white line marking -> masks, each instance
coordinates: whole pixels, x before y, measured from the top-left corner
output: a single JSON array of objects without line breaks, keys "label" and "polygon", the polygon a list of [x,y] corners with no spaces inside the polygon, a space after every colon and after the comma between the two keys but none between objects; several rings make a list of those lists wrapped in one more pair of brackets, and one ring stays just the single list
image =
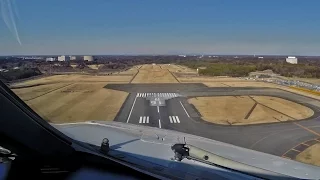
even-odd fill
[{"label": "white line marking", "polygon": [[177,123],[180,123],[180,121],[177,115],[176,117]]},{"label": "white line marking", "polygon": [[149,116],[147,116],[146,124],[147,123],[149,123]]},{"label": "white line marking", "polygon": [[143,116],[143,123],[146,123],[146,118],[147,117]]},{"label": "white line marking", "polygon": [[159,118],[159,128],[161,128],[161,120]]},{"label": "white line marking", "polygon": [[175,116],[172,116],[174,124],[175,122],[176,124],[176,120]]},{"label": "white line marking", "polygon": [[173,123],[171,115],[170,117],[169,115],[170,123]]},{"label": "white line marking", "polygon": [[185,108],[181,102],[180,100],[180,103],[185,112],[190,119],[190,117],[188,113]]},{"label": "white line marking", "polygon": [[140,116],[139,123],[142,123],[142,116]]},{"label": "white line marking", "polygon": [[135,99],[131,108],[129,115],[127,119],[127,123],[128,123],[133,109],[137,98],[136,96]]},{"label": "white line marking", "polygon": [[159,114],[159,106],[157,106],[157,111]]}]

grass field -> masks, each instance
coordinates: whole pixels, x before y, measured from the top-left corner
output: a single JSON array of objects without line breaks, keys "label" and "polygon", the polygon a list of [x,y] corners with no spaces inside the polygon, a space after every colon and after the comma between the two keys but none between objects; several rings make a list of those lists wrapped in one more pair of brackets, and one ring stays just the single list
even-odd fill
[{"label": "grass field", "polygon": [[304,119],[312,116],[314,112],[309,108],[303,106],[299,104],[286,100],[280,98],[264,96],[217,96],[213,97],[200,97],[192,98],[188,100],[189,103],[194,105],[196,109],[201,113],[202,119],[209,122],[218,124],[231,125],[243,125],[250,124],[271,123]]},{"label": "grass field", "polygon": [[[22,100],[23,98],[27,104],[41,116],[45,119],[53,123],[72,122],[76,122],[92,120],[113,120],[127,97],[128,93],[124,92],[111,90],[103,88],[107,83],[76,83],[65,86],[65,84],[59,83],[50,85],[51,89],[42,86],[47,86],[45,85],[41,85],[36,87],[28,88],[18,89],[14,90]],[[59,88],[58,90],[52,91],[50,90]],[[37,96],[39,97],[33,99],[31,98]],[[32,93],[36,90],[37,94]]]},{"label": "grass field", "polygon": [[144,65],[140,68],[139,72],[135,77],[132,82],[133,83],[178,83],[178,82],[172,74],[166,69],[162,69],[161,66],[157,65],[152,65],[152,64],[150,65]]},{"label": "grass field", "polygon": [[113,82],[126,83],[130,81],[132,77],[132,75],[126,75],[128,76],[123,75],[119,76],[113,75],[102,75],[104,76],[88,75],[71,74],[69,75],[55,75],[42,78],[38,79],[30,80],[13,84],[12,87],[19,86],[24,86],[42,84],[46,84],[65,83],[86,82]]},{"label": "grass field", "polygon": [[190,83],[188,82],[195,83],[202,83],[219,82],[234,82],[234,81],[238,82],[243,81],[243,82],[245,81],[238,78],[226,77],[208,77],[202,76],[198,76],[196,77],[181,77],[177,78],[179,79],[179,81],[186,83]]},{"label": "grass field", "polygon": [[320,166],[320,142],[309,147],[305,150],[299,154],[297,155],[295,160],[305,163],[314,165],[319,166]]},{"label": "grass field", "polygon": [[191,69],[187,67],[182,66],[173,64],[161,64],[163,65],[159,65],[163,68],[161,69],[166,69],[170,71],[170,72],[179,73],[192,73],[197,74],[197,73],[195,69]]}]

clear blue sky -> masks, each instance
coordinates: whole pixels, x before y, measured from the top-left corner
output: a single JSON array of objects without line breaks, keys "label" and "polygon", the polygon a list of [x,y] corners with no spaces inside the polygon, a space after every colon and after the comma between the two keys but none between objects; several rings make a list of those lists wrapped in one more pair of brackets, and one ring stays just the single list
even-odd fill
[{"label": "clear blue sky", "polygon": [[18,43],[13,33],[11,33],[2,19],[0,19],[0,55],[19,54],[176,54],[195,53],[218,54],[277,54],[308,55],[320,55],[320,0],[305,1],[301,0],[270,0],[266,1],[254,0],[15,0],[17,12],[16,24],[22,44]]}]

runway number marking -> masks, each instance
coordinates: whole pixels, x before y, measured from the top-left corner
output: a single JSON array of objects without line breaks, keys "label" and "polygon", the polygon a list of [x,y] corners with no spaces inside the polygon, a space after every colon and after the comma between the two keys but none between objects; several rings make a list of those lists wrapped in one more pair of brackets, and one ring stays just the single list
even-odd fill
[{"label": "runway number marking", "polygon": [[180,123],[180,120],[178,116],[169,116],[170,123]]}]

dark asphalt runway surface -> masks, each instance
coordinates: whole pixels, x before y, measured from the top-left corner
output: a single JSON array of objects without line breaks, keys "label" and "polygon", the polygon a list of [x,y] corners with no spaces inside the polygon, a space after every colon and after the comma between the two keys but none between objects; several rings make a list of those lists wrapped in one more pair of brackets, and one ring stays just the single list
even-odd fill
[{"label": "dark asphalt runway surface", "polygon": [[[190,83],[186,84],[108,84],[105,88],[125,91],[130,93],[117,116],[115,120],[116,121],[173,130],[196,135],[259,151],[279,156],[281,156],[296,145],[309,140],[319,138],[320,130],[320,101],[307,97],[278,89],[266,88],[235,88],[231,87],[215,88],[210,88],[202,84]],[[255,125],[234,126],[220,125],[210,123],[203,121],[195,108],[187,102],[188,98],[196,96],[222,96],[225,95],[264,95],[280,97],[286,99],[305,105],[313,109],[315,113],[312,117],[305,120]],[[172,98],[165,101],[165,106],[151,106],[149,100],[144,97],[139,97],[145,93],[170,93],[180,96]],[[168,97],[168,94],[163,95]]]}]

